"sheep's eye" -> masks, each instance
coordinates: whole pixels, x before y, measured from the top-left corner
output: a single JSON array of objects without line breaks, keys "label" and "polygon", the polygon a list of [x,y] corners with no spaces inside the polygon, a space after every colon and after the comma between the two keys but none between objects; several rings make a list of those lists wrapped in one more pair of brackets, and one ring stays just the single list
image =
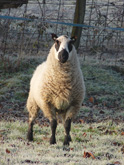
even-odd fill
[{"label": "sheep's eye", "polygon": [[72,49],[72,45],[71,40],[68,44],[68,49],[70,53]]},{"label": "sheep's eye", "polygon": [[59,40],[56,40],[55,46],[56,50],[57,51],[58,51],[61,43]]},{"label": "sheep's eye", "polygon": [[56,43],[59,45],[62,43],[58,40],[56,40]]}]

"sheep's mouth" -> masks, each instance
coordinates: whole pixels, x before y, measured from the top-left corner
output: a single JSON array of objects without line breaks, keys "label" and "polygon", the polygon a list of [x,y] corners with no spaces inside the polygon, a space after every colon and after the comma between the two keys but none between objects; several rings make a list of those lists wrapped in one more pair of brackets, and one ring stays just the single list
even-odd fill
[{"label": "sheep's mouth", "polygon": [[60,61],[59,59],[60,63],[64,63],[68,60],[66,59],[60,59]]}]

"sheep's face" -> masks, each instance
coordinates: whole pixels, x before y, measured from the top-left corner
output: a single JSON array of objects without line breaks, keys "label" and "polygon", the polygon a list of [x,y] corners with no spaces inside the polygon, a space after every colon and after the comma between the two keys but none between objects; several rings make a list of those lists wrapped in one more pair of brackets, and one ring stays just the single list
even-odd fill
[{"label": "sheep's face", "polygon": [[63,35],[59,37],[58,37],[54,34],[52,34],[52,37],[55,42],[55,57],[59,62],[64,63],[66,62],[71,58],[73,49],[74,48],[73,44],[76,40],[76,39],[75,37],[69,38],[68,37]]}]

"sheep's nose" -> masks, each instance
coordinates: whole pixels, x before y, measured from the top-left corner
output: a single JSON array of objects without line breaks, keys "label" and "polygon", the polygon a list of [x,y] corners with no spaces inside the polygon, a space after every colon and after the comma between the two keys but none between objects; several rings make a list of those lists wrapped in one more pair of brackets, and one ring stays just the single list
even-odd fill
[{"label": "sheep's nose", "polygon": [[61,63],[65,63],[68,59],[69,56],[67,51],[64,49],[60,51],[58,55],[58,59],[59,59]]}]

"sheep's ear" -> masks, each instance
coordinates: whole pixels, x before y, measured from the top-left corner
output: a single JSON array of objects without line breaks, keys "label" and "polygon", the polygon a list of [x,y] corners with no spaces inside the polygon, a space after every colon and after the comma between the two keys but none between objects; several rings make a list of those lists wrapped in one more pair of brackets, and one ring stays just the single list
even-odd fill
[{"label": "sheep's ear", "polygon": [[58,38],[56,34],[52,33],[51,32],[52,38],[55,42],[57,38]]},{"label": "sheep's ear", "polygon": [[75,36],[71,37],[71,43],[74,44],[77,38],[78,37]]}]

